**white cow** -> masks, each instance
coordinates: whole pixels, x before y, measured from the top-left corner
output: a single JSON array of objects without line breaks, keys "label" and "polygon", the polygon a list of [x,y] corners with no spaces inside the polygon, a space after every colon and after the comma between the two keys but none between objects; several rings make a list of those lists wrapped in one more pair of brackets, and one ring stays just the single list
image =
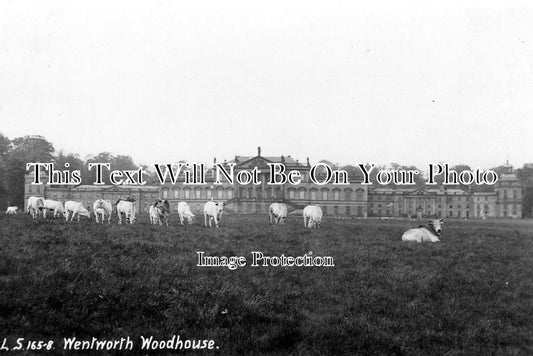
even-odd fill
[{"label": "white cow", "polygon": [[322,212],[321,208],[317,205],[307,205],[303,210],[304,226],[307,227],[314,228],[312,227],[319,228],[321,223],[322,217]]},{"label": "white cow", "polygon": [[224,203],[222,202],[216,203],[212,201],[210,201],[205,203],[204,208],[204,226],[208,227],[207,226],[207,221],[209,218],[209,227],[211,227],[211,220],[213,219],[217,228],[219,227],[219,222],[221,219],[223,211]]},{"label": "white cow", "polygon": [[104,223],[105,218],[107,215],[108,219],[108,223],[109,225],[111,221],[112,211],[112,205],[110,200],[97,199],[93,204],[93,210],[95,214],[95,219],[96,223],[100,223],[98,222]]},{"label": "white cow", "polygon": [[187,202],[179,202],[178,205],[178,213],[181,225],[184,225],[184,219],[187,219],[188,224],[192,224],[195,215],[191,212],[190,207]]},{"label": "white cow", "polygon": [[284,224],[287,217],[287,207],[285,204],[281,203],[272,203],[269,208],[269,220],[272,225],[273,222],[276,224]]},{"label": "white cow", "polygon": [[44,207],[44,199],[39,197],[32,196],[28,198],[28,200],[27,213],[31,215],[33,219],[34,219],[43,213]]},{"label": "white cow", "polygon": [[65,217],[66,221],[69,221],[69,216],[72,211],[72,215],[70,221],[73,221],[74,218],[77,214],[77,220],[80,221],[80,215],[85,217],[90,218],[90,214],[88,210],[83,206],[83,203],[79,202],[71,201],[67,201],[64,206],[65,208]]},{"label": "white cow", "polygon": [[63,204],[59,201],[52,200],[46,199],[48,200],[44,200],[44,205],[45,209],[43,211],[43,215],[45,218],[48,210],[52,210],[53,212],[53,217],[55,218],[60,214],[65,214],[65,210]]},{"label": "white cow", "polygon": [[402,236],[402,241],[415,241],[419,243],[424,242],[440,242],[439,238],[442,231],[443,219],[429,220],[429,226],[421,226],[418,228],[411,229],[405,232]]},{"label": "white cow", "polygon": [[134,224],[134,223],[136,219],[135,214],[136,216],[136,210],[135,203],[131,201],[121,200],[119,199],[116,204],[116,212],[118,217],[119,223],[120,224],[122,224],[122,214],[124,214],[126,219],[126,223],[129,219],[130,224]]},{"label": "white cow", "polygon": [[163,221],[169,227],[169,222],[170,206],[168,200],[164,200],[158,199],[155,203],[151,205],[149,210],[150,218],[150,224],[157,224],[162,225]]},{"label": "white cow", "polygon": [[151,224],[160,224],[159,213],[158,209],[155,204],[151,204],[149,208],[150,225]]},{"label": "white cow", "polygon": [[13,214],[17,214],[18,208],[17,206],[9,206],[11,207],[7,207],[6,212],[6,214],[12,215]]}]

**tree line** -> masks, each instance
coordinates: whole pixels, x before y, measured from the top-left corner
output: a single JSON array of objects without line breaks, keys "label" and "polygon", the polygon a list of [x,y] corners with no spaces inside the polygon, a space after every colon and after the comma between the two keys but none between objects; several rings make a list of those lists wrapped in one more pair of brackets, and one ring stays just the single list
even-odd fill
[{"label": "tree line", "polygon": [[[89,163],[109,162],[114,169],[125,170],[131,170],[143,168],[147,171],[146,179],[149,184],[159,184],[152,172],[151,167],[137,165],[129,155],[114,155],[108,152],[102,152],[92,157],[82,160],[79,155],[55,150],[53,144],[41,136],[27,136],[15,138],[11,140],[0,132],[0,209],[5,210],[7,206],[15,205],[20,207],[24,205],[24,180],[26,172],[26,163],[32,162],[55,163],[55,170],[80,170],[82,183],[94,181],[94,172],[88,169]],[[533,217],[533,164],[527,164],[515,171],[522,183],[523,189],[523,217]],[[327,160],[319,161],[327,164],[333,169],[341,169],[347,171],[350,181],[359,181],[363,179],[362,171],[354,165],[340,165]],[[400,170],[421,170],[413,166],[407,166],[396,163],[392,163],[387,166],[378,166],[371,172],[371,181],[376,184],[376,173],[381,169]],[[493,186],[473,184],[469,186],[458,185],[454,187],[473,192],[488,192],[493,191]],[[425,187],[425,177],[421,174],[416,177],[415,188]],[[472,169],[467,165],[462,164],[451,167],[458,173]],[[498,175],[504,170],[504,166],[492,168]],[[105,184],[110,184],[108,175],[104,175]],[[392,183],[383,187],[396,188]],[[438,184],[442,183],[442,177],[439,177]],[[68,168],[64,168],[66,163],[70,164]]]},{"label": "tree line", "polygon": [[[27,136],[16,138],[11,140],[0,132],[0,209],[5,210],[7,206],[11,206],[15,205],[20,207],[24,205],[24,186],[26,170],[26,163],[33,162],[50,163],[54,163],[56,170],[62,171],[66,170],[70,171],[79,170],[81,174],[81,183],[94,181],[94,170],[89,172],[88,165],[91,163],[102,162],[109,162],[114,169],[129,170],[141,168],[135,164],[130,156],[122,155],[114,155],[108,152],[102,152],[92,157],[85,160],[81,159],[79,155],[55,150],[53,144],[41,136]],[[106,184],[110,184],[108,175],[104,175],[104,180]],[[148,183],[152,183],[152,176],[147,176]],[[69,167],[65,169],[65,163],[68,163]]]}]

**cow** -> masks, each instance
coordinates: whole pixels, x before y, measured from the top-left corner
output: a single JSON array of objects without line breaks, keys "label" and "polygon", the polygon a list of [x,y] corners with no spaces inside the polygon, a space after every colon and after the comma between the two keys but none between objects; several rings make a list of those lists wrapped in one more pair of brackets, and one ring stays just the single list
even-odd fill
[{"label": "cow", "polygon": [[163,221],[168,227],[169,225],[170,204],[167,200],[158,199],[155,203],[150,206],[149,215],[150,213],[150,224],[157,224],[162,225]]},{"label": "cow", "polygon": [[93,204],[93,210],[95,214],[95,219],[96,223],[99,223],[99,221],[103,224],[106,216],[108,217],[107,221],[110,225],[113,208],[110,200],[97,199]]},{"label": "cow", "polygon": [[11,206],[7,207],[7,208],[5,213],[9,215],[17,214],[18,208],[17,206]]},{"label": "cow", "polygon": [[204,226],[207,227],[207,221],[209,218],[209,227],[211,227],[211,220],[213,219],[217,228],[219,227],[219,222],[220,222],[223,211],[224,203],[222,202],[216,203],[213,201],[209,201],[205,203],[204,208]]},{"label": "cow", "polygon": [[422,225],[417,228],[411,229],[405,232],[402,236],[402,241],[414,241],[419,243],[424,242],[440,242],[439,238],[442,231],[442,226],[444,222],[442,218],[440,219],[430,220],[428,226],[424,226]]},{"label": "cow", "polygon": [[281,203],[272,203],[269,208],[269,220],[272,225],[273,221],[276,224],[284,224],[287,217],[287,207],[285,204]]},{"label": "cow", "polygon": [[118,217],[119,224],[122,224],[122,214],[124,214],[126,219],[126,223],[129,219],[130,224],[134,224],[136,217],[135,219],[136,209],[135,202],[126,200],[119,199],[115,204],[116,208],[117,217]]},{"label": "cow", "polygon": [[308,205],[303,209],[304,227],[314,228],[319,228],[321,223],[322,217],[322,212],[321,208],[317,205]]},{"label": "cow", "polygon": [[37,218],[39,215],[43,214],[44,206],[44,199],[39,197],[32,196],[28,198],[28,200],[27,213],[31,215],[33,219]]},{"label": "cow", "polygon": [[155,203],[150,205],[149,210],[150,224],[158,224],[160,223],[159,214],[158,208],[156,207]]},{"label": "cow", "polygon": [[195,215],[191,212],[190,208],[187,202],[179,202],[178,205],[178,215],[180,220],[180,224],[184,226],[184,219],[187,219],[188,224],[192,224]]},{"label": "cow", "polygon": [[62,214],[64,217],[65,211],[63,204],[59,201],[51,200],[47,199],[45,200],[44,201],[44,206],[43,215],[45,218],[48,210],[54,211],[53,212],[53,216],[54,218],[58,217],[59,214]]},{"label": "cow", "polygon": [[65,208],[65,214],[64,214],[66,221],[69,221],[69,216],[72,211],[72,215],[70,221],[73,221],[74,218],[77,214],[77,220],[80,221],[80,215],[85,217],[90,218],[90,213],[83,205],[83,203],[79,202],[71,201],[67,201],[64,206]]}]

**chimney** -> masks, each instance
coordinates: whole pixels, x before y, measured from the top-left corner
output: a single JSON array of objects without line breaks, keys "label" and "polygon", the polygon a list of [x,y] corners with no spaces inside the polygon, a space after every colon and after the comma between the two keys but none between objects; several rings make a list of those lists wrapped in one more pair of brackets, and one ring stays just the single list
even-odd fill
[{"label": "chimney", "polygon": [[258,156],[261,156],[261,147],[259,146],[257,147],[258,151]]},{"label": "chimney", "polygon": [[307,157],[307,166],[310,167],[310,164],[309,157]]}]

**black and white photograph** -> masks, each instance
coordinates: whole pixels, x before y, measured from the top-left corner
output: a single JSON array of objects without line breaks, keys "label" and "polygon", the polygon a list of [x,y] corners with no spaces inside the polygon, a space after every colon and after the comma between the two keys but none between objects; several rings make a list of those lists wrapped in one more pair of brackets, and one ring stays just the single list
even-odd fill
[{"label": "black and white photograph", "polygon": [[533,355],[533,6],[525,1],[369,2],[335,1],[24,1],[0,0],[0,355],[443,355]]}]

